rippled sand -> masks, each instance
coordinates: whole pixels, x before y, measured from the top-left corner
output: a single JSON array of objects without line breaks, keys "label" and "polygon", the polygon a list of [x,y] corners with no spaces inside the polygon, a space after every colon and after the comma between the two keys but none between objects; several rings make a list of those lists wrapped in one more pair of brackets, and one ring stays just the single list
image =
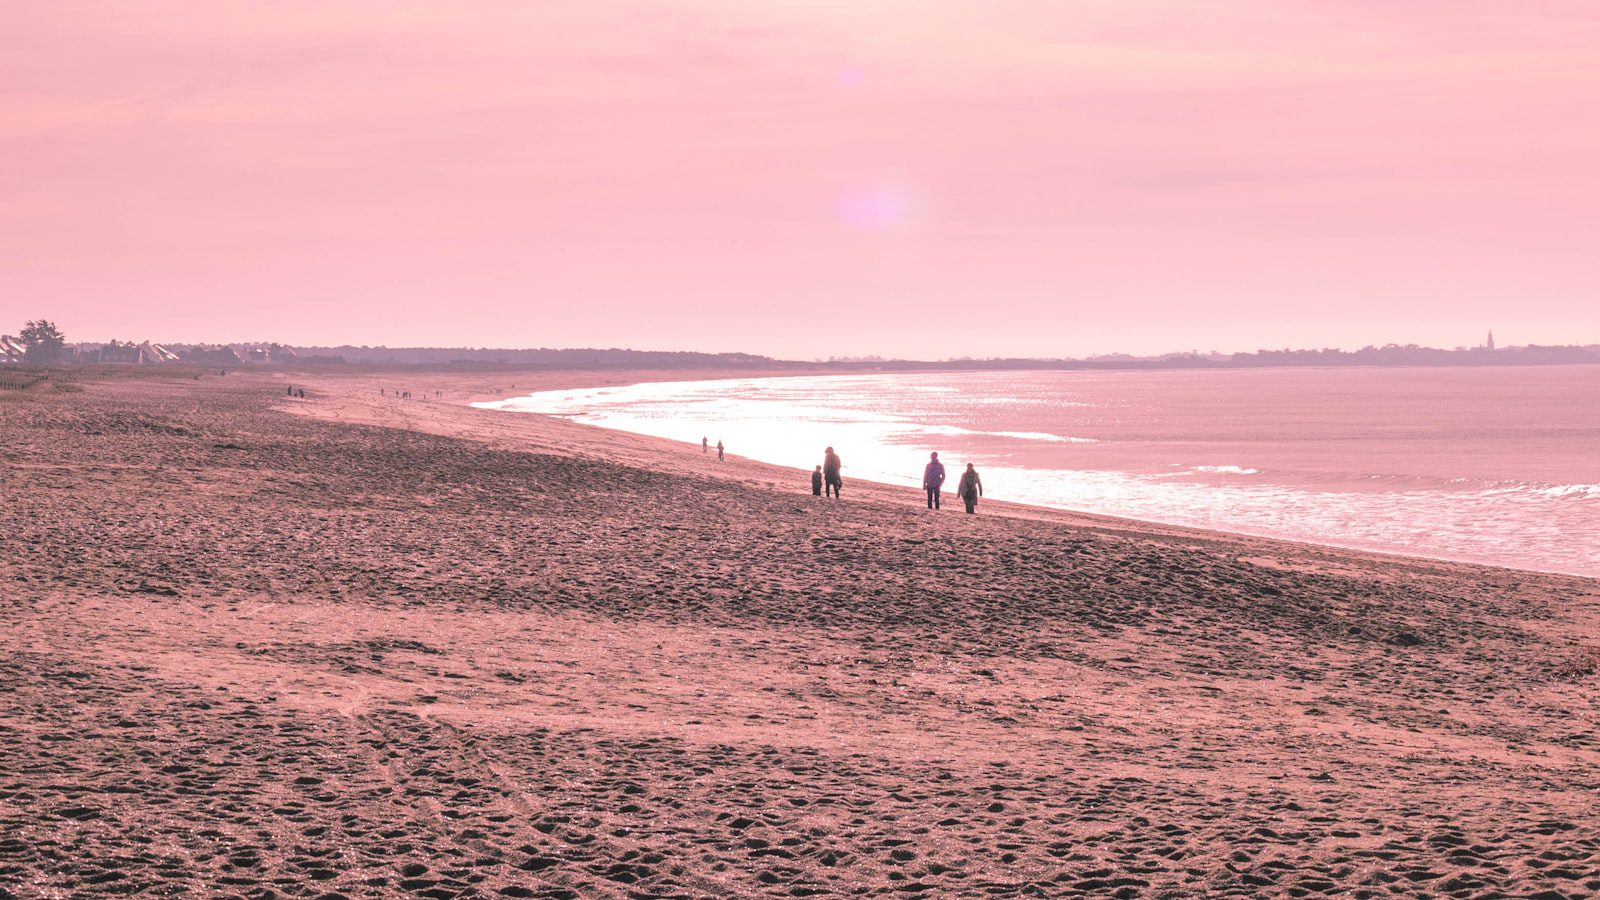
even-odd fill
[{"label": "rippled sand", "polygon": [[[675,445],[453,403],[507,388],[512,375],[413,375],[304,381],[309,399],[290,403],[276,378],[112,379],[77,393],[0,391],[0,896],[160,895],[489,897],[1191,894],[1581,896],[1600,891],[1597,582],[1395,559],[991,505],[977,517],[923,511],[914,492],[847,483],[842,503],[811,498],[805,475],[736,460],[721,464]],[[569,373],[517,378],[554,386],[626,377]],[[396,401],[376,391],[395,384],[439,401]]]}]

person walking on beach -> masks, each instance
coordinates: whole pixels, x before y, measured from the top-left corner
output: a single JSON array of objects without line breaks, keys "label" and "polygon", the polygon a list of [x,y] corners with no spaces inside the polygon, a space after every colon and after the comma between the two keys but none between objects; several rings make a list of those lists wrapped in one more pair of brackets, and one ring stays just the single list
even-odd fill
[{"label": "person walking on beach", "polygon": [[821,496],[823,491],[824,478],[821,464],[816,466],[811,478],[812,491],[814,496]]},{"label": "person walking on beach", "polygon": [[973,464],[968,463],[966,470],[962,475],[957,488],[958,496],[964,501],[967,515],[974,514],[978,500],[982,495],[983,490],[981,479]]},{"label": "person walking on beach", "polygon": [[925,468],[923,482],[923,486],[927,493],[927,508],[936,510],[940,508],[941,489],[945,478],[945,469],[939,461],[937,452],[931,452],[930,461]]},{"label": "person walking on beach", "polygon": [[825,449],[825,457],[822,469],[824,476],[825,488],[825,494],[838,500],[842,481],[841,473],[842,465],[840,457],[834,452],[834,448],[830,446]]},{"label": "person walking on beach", "polygon": [[720,440],[716,446],[718,453],[718,457],[719,461],[724,460],[724,454],[725,450],[723,442]]},{"label": "person walking on beach", "polygon": [[702,450],[703,454],[709,452],[709,445],[707,437],[703,436],[702,441]]}]

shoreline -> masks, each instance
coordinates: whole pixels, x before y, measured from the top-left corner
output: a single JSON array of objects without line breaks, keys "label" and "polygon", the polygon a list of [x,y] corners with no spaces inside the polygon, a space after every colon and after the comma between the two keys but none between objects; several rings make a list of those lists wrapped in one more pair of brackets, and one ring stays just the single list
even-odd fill
[{"label": "shoreline", "polygon": [[[1562,577],[1600,580],[1600,575],[1526,566],[1508,565],[1488,559],[1430,554],[1408,549],[1392,549],[1352,542],[1281,535],[1262,529],[1208,527],[1111,513],[1085,511],[1069,507],[1014,500],[992,500],[985,497],[978,515],[1007,515],[1034,518],[1051,513],[1108,520],[1137,528],[1170,529],[1285,543],[1398,560],[1418,560],[1438,563],[1455,564]],[[482,408],[474,404],[514,399],[529,392],[519,392],[514,394],[493,395],[460,402],[484,413],[513,413],[566,422],[573,425],[663,442],[663,452],[692,452],[699,449],[698,444],[624,429],[578,422],[570,416],[529,411]],[[626,375],[621,379],[612,379],[603,384],[574,383],[539,390],[556,390],[647,385],[680,381],[748,380],[765,378],[824,377],[828,375],[796,375],[790,372],[748,373],[730,372],[703,377],[706,373],[689,373],[691,377],[630,380]],[[904,491],[910,499],[920,502],[921,493],[902,484],[862,477],[850,479],[853,484],[867,483],[876,487]],[[737,455],[740,461],[805,474],[805,470]],[[857,377],[862,373],[836,373],[843,377]],[[908,371],[893,374],[926,374]]]}]

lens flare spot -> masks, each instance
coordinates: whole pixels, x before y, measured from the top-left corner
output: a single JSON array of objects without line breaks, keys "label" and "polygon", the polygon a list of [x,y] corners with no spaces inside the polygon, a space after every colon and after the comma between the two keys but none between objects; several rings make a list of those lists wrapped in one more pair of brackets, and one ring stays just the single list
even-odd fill
[{"label": "lens flare spot", "polygon": [[905,192],[893,187],[878,187],[851,192],[841,197],[838,203],[838,211],[841,219],[849,226],[866,229],[877,229],[886,228],[897,224],[906,218],[909,204]]}]

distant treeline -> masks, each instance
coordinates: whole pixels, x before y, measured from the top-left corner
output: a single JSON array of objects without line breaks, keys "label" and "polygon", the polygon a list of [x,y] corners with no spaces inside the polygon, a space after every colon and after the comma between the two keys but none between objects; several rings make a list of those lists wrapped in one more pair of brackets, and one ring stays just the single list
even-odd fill
[{"label": "distant treeline", "polygon": [[1154,358],[1116,355],[1088,358],[968,358],[938,361],[859,358],[806,361],[782,360],[754,354],[632,350],[619,348],[553,349],[338,347],[298,347],[301,362],[433,365],[527,366],[557,368],[603,367],[608,368],[706,369],[881,370],[1088,369],[1092,370],[1364,366],[1424,366],[1428,367],[1591,364],[1600,363],[1600,346],[1523,346],[1490,350],[1483,348],[1448,350],[1411,345],[1369,346],[1353,352],[1334,349],[1304,350],[1269,350],[1229,354],[1170,354]]},{"label": "distant treeline", "polygon": [[530,349],[390,347],[346,346],[297,348],[302,357],[340,358],[349,363],[393,363],[423,365],[470,364],[531,366],[558,368],[597,367],[660,368],[785,368],[805,365],[745,353],[716,353],[585,348],[575,349],[536,348]]},{"label": "distant treeline", "polygon": [[[1357,351],[1331,349],[1309,350],[1264,350],[1246,353],[1222,354],[1173,354],[1156,357],[1105,356],[1088,359],[963,359],[930,364],[920,363],[910,365],[944,368],[1001,369],[1063,368],[1072,369],[1154,369],[1397,366],[1439,367],[1591,364],[1600,363],[1600,346],[1566,346],[1552,347],[1532,345],[1491,350],[1480,348],[1453,350],[1393,344],[1382,347],[1367,347]],[[885,361],[884,366],[902,366],[907,364]]]}]

